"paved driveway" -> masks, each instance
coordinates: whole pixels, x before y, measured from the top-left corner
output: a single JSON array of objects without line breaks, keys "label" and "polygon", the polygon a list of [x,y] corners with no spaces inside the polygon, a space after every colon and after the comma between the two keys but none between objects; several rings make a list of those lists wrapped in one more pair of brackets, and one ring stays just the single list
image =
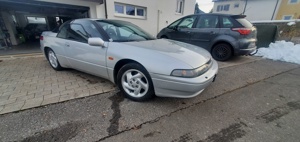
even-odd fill
[{"label": "paved driveway", "polygon": [[[52,69],[45,58],[43,56],[29,57],[17,57],[1,60],[0,65],[0,114],[12,112],[31,108],[64,101],[108,92],[117,89],[110,81],[94,76],[74,70],[70,69],[58,72]],[[260,58],[250,57],[238,57],[228,62],[219,62],[220,68],[228,67],[236,65],[243,64],[260,60]]]},{"label": "paved driveway", "polygon": [[1,60],[0,65],[0,114],[27,109],[40,106],[54,103],[61,102],[68,100],[85,97],[114,90],[115,88],[113,84],[107,80],[84,73],[74,70],[69,69],[64,71],[57,72],[50,67],[47,61],[44,57],[32,57],[28,58],[24,58],[10,59]]}]

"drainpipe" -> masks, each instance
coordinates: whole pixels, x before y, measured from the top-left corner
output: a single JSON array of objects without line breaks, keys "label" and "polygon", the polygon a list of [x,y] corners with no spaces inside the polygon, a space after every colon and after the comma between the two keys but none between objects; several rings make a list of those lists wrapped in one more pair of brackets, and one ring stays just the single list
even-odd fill
[{"label": "drainpipe", "polygon": [[279,1],[280,0],[277,0],[276,5],[274,9],[273,14],[271,20],[273,20],[275,13],[276,12]]},{"label": "drainpipe", "polygon": [[108,19],[107,8],[106,0],[104,0],[105,12],[105,19]]},{"label": "drainpipe", "polygon": [[243,12],[243,15],[245,15],[245,13],[247,5],[248,0],[246,0]]}]

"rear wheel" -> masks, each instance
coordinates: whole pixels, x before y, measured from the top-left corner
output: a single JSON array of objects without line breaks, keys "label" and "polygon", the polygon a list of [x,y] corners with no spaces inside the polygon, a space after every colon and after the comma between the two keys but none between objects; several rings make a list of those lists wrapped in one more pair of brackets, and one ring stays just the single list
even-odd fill
[{"label": "rear wheel", "polygon": [[47,58],[50,64],[53,69],[58,71],[64,69],[61,67],[56,55],[52,49],[48,49],[47,52]]},{"label": "rear wheel", "polygon": [[233,53],[231,46],[225,43],[222,43],[215,45],[212,50],[212,53],[211,53],[214,59],[220,61],[225,61],[229,59],[233,56],[232,51]]},{"label": "rear wheel", "polygon": [[119,71],[117,77],[117,82],[118,86],[125,97],[130,99],[134,101],[145,101],[150,99],[155,96],[154,95],[154,89],[152,81],[149,74],[144,67],[136,63],[131,63],[124,65]]}]

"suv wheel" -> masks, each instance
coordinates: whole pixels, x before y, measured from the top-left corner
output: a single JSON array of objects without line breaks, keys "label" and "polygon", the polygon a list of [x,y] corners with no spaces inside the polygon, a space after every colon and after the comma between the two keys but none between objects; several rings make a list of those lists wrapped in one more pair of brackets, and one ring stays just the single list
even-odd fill
[{"label": "suv wheel", "polygon": [[220,61],[225,61],[229,59],[233,56],[232,51],[233,53],[231,46],[225,43],[220,43],[222,44],[218,44],[213,47],[212,52],[213,53],[211,53],[214,59]]}]

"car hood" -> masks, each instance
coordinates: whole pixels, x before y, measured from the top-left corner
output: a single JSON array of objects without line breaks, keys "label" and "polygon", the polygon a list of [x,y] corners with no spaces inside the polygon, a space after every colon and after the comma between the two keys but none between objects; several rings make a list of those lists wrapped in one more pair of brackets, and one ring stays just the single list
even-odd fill
[{"label": "car hood", "polygon": [[179,60],[184,62],[189,65],[193,68],[196,68],[208,62],[211,58],[211,56],[209,52],[204,49],[200,47],[189,44],[187,44],[182,42],[166,39],[158,39],[156,40],[139,41],[135,42],[125,42],[123,43],[129,45],[134,46],[140,48],[144,48],[150,50],[152,50],[161,54],[174,58],[174,61]]}]

